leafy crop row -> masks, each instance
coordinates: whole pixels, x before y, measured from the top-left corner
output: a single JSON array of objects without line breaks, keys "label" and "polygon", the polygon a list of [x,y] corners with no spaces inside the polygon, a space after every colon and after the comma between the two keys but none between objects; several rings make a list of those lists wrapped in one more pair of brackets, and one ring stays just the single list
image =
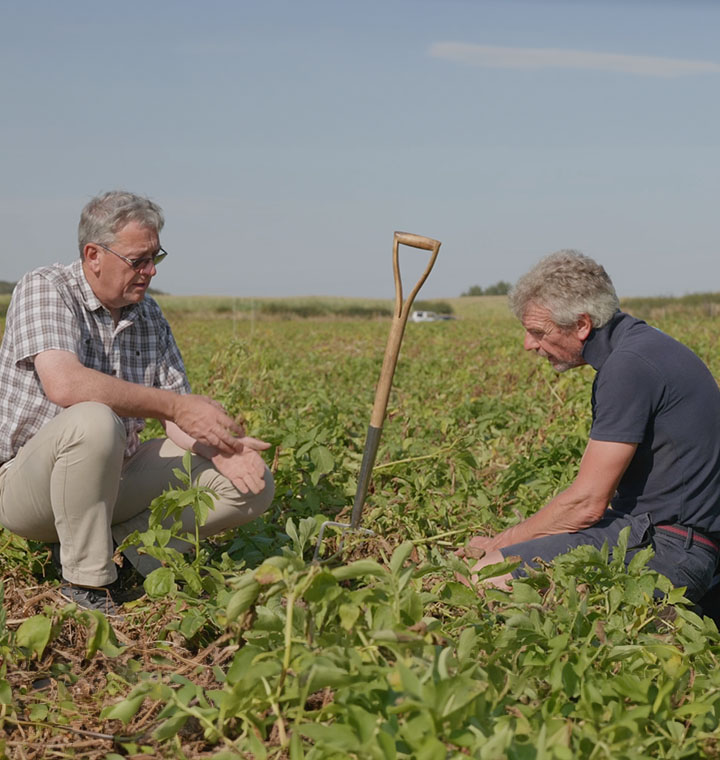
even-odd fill
[{"label": "leafy crop row", "polygon": [[[583,546],[506,591],[470,589],[461,581],[468,571],[452,552],[474,533],[500,529],[536,508],[573,477],[588,432],[590,370],[582,369],[560,376],[522,352],[519,329],[506,315],[490,312],[473,319],[408,326],[363,521],[374,536],[347,535],[339,558],[313,563],[319,527],[324,519],[348,520],[388,325],[364,321],[236,323],[182,316],[173,325],[197,390],[217,397],[234,413],[242,412],[252,433],[268,440],[277,487],[275,504],[264,519],[210,542],[186,536],[191,553],[179,556],[166,542],[180,527],[158,522],[189,502],[203,519],[207,495],[185,486],[156,501],[157,523],[133,539],[164,562],[145,583],[146,596],[125,605],[125,619],[117,622],[61,604],[48,570],[42,579],[44,548],[1,534],[5,601],[0,619],[0,746],[7,757],[118,757],[123,756],[324,759],[589,758],[720,757],[720,638],[712,620],[699,618],[665,579],[646,569],[647,551],[635,556],[626,571],[622,546],[613,555]],[[707,321],[690,319],[662,325],[718,365]],[[324,560],[339,547],[334,533],[321,551]]]}]

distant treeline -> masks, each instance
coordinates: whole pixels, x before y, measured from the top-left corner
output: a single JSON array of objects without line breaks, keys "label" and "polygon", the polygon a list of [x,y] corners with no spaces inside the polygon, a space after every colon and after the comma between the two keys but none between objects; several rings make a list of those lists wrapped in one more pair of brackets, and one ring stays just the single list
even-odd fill
[{"label": "distant treeline", "polygon": [[[268,316],[306,318],[336,316],[351,317],[364,317],[371,318],[381,316],[390,316],[392,308],[381,305],[348,304],[344,305],[336,305],[320,300],[304,303],[287,303],[279,301],[263,301],[258,303],[254,311],[258,314]],[[226,313],[231,309],[225,308]]]},{"label": "distant treeline", "polygon": [[[0,295],[8,295],[12,293],[17,283],[15,282],[4,281],[0,280]],[[152,288],[148,289],[149,294],[158,295],[164,295],[163,291],[158,290]]]},{"label": "distant treeline", "polygon": [[473,285],[465,292],[461,293],[461,297],[470,296],[504,295],[508,294],[511,288],[511,283],[502,280],[485,288],[478,285]]},{"label": "distant treeline", "polygon": [[720,292],[687,294],[681,297],[660,297],[626,298],[621,299],[621,309],[639,318],[644,319],[662,317],[672,314],[693,314],[707,316],[720,316]]},{"label": "distant treeline", "polygon": [[[262,315],[306,318],[315,317],[365,317],[370,318],[392,316],[393,308],[391,304],[335,303],[318,299],[304,303],[294,303],[281,300],[260,301],[256,309]],[[453,309],[449,303],[442,301],[416,301],[412,307],[416,310],[430,311],[440,314],[453,314]]]},{"label": "distant treeline", "polygon": [[[166,314],[191,313],[204,313],[210,315],[229,315],[241,318],[259,317],[278,318],[372,318],[393,316],[393,302],[388,300],[310,297],[303,298],[253,299],[237,299],[222,297],[183,297],[167,296],[158,300]],[[445,301],[417,300],[412,309],[430,311],[441,314],[453,314],[453,306]]]},{"label": "distant treeline", "polygon": [[698,293],[688,294],[680,297],[662,296],[645,297],[623,298],[622,301],[623,308],[637,307],[644,308],[661,308],[671,306],[703,306],[707,304],[720,304],[720,292],[708,292],[706,293]]}]

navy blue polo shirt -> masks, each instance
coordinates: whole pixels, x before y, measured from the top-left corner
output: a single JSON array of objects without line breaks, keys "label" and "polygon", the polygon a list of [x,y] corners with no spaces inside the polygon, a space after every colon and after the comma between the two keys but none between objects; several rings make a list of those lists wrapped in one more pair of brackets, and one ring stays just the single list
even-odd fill
[{"label": "navy blue polo shirt", "polygon": [[607,325],[591,332],[583,347],[583,358],[597,371],[592,390],[592,423],[590,439],[600,441],[638,443],[637,451],[621,480],[611,503],[613,509],[632,514],[651,513],[653,523],[674,523],[695,528],[709,534],[720,534],[720,390],[708,368],[691,350],[664,333],[625,313],[618,312]]}]

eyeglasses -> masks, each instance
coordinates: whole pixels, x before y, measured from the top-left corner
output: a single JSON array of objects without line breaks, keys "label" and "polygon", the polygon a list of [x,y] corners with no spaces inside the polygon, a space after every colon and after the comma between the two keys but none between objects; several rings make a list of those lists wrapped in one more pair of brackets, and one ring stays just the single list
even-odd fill
[{"label": "eyeglasses", "polygon": [[168,254],[161,246],[158,252],[151,256],[132,259],[122,255],[116,252],[110,248],[100,243],[93,243],[97,246],[125,261],[128,265],[136,271],[143,271],[151,264],[155,266],[164,260]]}]

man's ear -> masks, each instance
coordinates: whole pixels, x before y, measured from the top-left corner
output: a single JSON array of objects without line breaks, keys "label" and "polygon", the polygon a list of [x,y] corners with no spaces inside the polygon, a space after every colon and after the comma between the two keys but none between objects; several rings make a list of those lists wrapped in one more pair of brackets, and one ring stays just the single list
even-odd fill
[{"label": "man's ear", "polygon": [[99,269],[100,263],[100,251],[99,247],[91,243],[84,245],[83,252],[83,263],[92,271],[96,273]]},{"label": "man's ear", "polygon": [[591,317],[586,313],[582,313],[578,319],[576,328],[579,339],[583,341],[586,340],[593,328]]}]

